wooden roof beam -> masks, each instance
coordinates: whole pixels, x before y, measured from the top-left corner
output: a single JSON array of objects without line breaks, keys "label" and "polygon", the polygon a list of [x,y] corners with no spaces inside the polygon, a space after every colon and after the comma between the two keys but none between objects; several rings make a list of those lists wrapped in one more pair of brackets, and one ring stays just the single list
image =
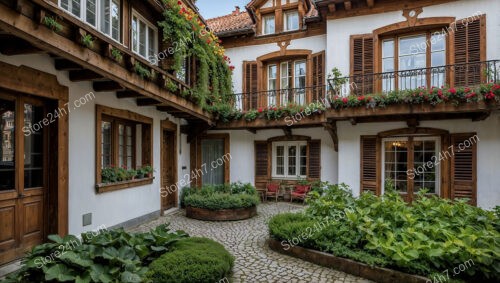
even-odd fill
[{"label": "wooden roof beam", "polygon": [[155,99],[149,98],[138,98],[136,102],[137,105],[140,106],[152,106],[157,105],[163,103]]},{"label": "wooden roof beam", "polygon": [[72,70],[70,71],[69,72],[69,77],[70,81],[74,82],[91,81],[105,78],[103,76],[94,72],[90,70]]},{"label": "wooden roof beam", "polygon": [[54,62],[56,71],[57,70],[63,71],[76,70],[82,70],[83,68],[82,66],[69,60],[65,59],[55,59]]},{"label": "wooden roof beam", "polygon": [[134,91],[130,90],[121,90],[123,91],[118,91],[116,94],[117,98],[121,99],[128,98],[132,98],[143,97],[142,95]]},{"label": "wooden roof beam", "polygon": [[115,91],[124,90],[124,87],[120,85],[120,84],[113,81],[95,81],[97,82],[93,82],[93,87],[94,91],[99,92],[106,92]]}]

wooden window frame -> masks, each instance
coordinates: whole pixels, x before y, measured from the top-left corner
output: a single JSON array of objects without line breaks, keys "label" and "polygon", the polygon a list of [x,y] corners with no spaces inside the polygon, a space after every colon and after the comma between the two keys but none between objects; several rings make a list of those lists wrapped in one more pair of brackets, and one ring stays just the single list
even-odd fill
[{"label": "wooden window frame", "polygon": [[[269,87],[269,66],[275,65],[277,70],[276,71],[276,90],[281,90],[281,78],[282,80],[281,71],[281,65],[286,62],[289,70],[291,64],[292,71],[290,75],[286,77],[289,79],[289,84],[287,89],[296,89],[295,82],[296,77],[295,74],[295,67],[297,62],[304,62],[306,67],[306,72],[305,76],[306,84],[306,89],[312,80],[312,75],[311,71],[312,67],[310,61],[311,63],[309,56],[298,56],[296,57],[288,58],[280,60],[274,60],[266,61],[265,64],[264,72],[263,72],[265,84],[265,91],[271,91]],[[275,98],[275,100],[277,105],[282,105],[281,101],[280,92]],[[304,106],[309,100],[306,94]]]},{"label": "wooden window frame", "polygon": [[[270,13],[262,16],[261,27],[261,34],[264,35],[272,35],[277,33],[277,18],[275,14],[274,13]],[[274,20],[274,31],[272,32],[267,33],[265,32],[266,28],[265,29],[266,23],[266,19],[269,18],[273,18]]]},{"label": "wooden window frame", "polygon": [[[149,165],[153,166],[153,119],[127,110],[117,109],[100,105],[96,105],[96,182],[96,187],[97,193],[101,193],[151,184],[153,181],[154,177],[137,180],[133,180],[122,182],[107,184],[102,184],[102,150],[101,146],[102,142],[102,130],[101,126],[103,121],[112,121],[112,147],[111,152],[113,165],[118,165],[119,155],[118,136],[118,128],[117,124],[124,124],[132,126],[133,132],[133,145],[135,149],[133,152],[133,169],[137,164],[136,155],[139,149],[141,152],[141,161],[142,165]],[[135,134],[136,125],[141,125],[141,149],[136,147],[136,132]]]},{"label": "wooden window frame", "polygon": [[[378,72],[383,72],[382,68],[383,64],[383,43],[384,41],[392,39],[394,43],[394,52],[393,56],[394,62],[394,72],[396,75],[394,78],[394,89],[397,90],[399,89],[399,79],[396,72],[399,72],[399,56],[400,58],[399,49],[399,45],[401,38],[416,36],[425,34],[426,38],[425,42],[427,46],[426,51],[426,68],[431,68],[432,62],[431,58],[432,52],[432,35],[443,31],[443,27],[439,28],[423,29],[421,30],[408,32],[406,31],[390,35],[383,36],[379,37],[379,43],[378,47],[380,51],[377,57],[376,65],[380,66]],[[444,33],[445,41],[445,65],[450,64],[449,53],[450,55],[450,38],[449,34]],[[431,77],[431,73],[429,71],[426,76],[426,80],[427,88],[430,88]],[[444,74],[446,75],[445,80],[446,84],[449,84],[449,74]]]},{"label": "wooden window frame", "polygon": [[[292,3],[288,0],[283,5],[281,0],[276,0],[271,7],[267,7],[263,8],[259,7],[255,7],[256,9],[257,26],[259,27],[257,30],[257,36],[269,36],[283,34],[287,34],[297,32],[303,29],[303,21],[306,11],[305,5],[301,0],[297,0],[296,2]],[[285,13],[294,12],[295,10],[298,14],[298,29],[290,30],[285,30]],[[264,29],[265,23],[264,18],[269,16],[274,14],[275,25],[275,29],[274,33],[264,33]]]},{"label": "wooden window frame", "polygon": [[[142,21],[146,26],[146,29],[152,28],[155,34],[154,43],[154,55],[158,54],[158,43],[159,37],[158,28],[154,25],[136,10],[132,8],[130,23],[130,48],[134,54],[149,61],[149,32],[146,33],[146,39],[145,46],[147,55],[145,56],[139,53],[140,40],[139,31],[140,22]],[[137,36],[137,50],[134,50],[133,46],[133,34],[132,23],[135,17],[138,25]]]},{"label": "wooden window frame", "polygon": [[[308,164],[309,160],[308,156],[309,148],[308,142],[306,140],[302,141],[281,141],[271,142],[271,156],[272,154],[271,165],[272,170],[271,172],[271,176],[273,179],[296,180],[304,179],[308,177]],[[296,146],[297,148],[296,162],[297,162],[295,166],[297,174],[294,176],[288,176],[288,154],[287,150],[288,146]],[[284,175],[276,175],[276,146],[285,146],[284,153]],[[300,175],[300,166],[301,168],[300,159],[300,146],[306,146],[306,175]]]}]

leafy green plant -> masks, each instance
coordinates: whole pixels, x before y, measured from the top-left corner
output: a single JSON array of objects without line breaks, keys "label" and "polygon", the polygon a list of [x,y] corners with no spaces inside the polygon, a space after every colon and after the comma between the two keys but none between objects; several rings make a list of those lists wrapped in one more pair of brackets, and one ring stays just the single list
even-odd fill
[{"label": "leafy green plant", "polygon": [[82,36],[81,39],[82,44],[88,48],[92,48],[94,43],[94,39],[90,34],[86,34]]},{"label": "leafy green plant", "polygon": [[345,84],[348,82],[348,78],[344,76],[340,70],[336,67],[334,67],[328,75],[328,79],[333,81],[334,82],[332,86],[334,90],[338,90],[339,89]]},{"label": "leafy green plant", "polygon": [[167,225],[163,224],[147,233],[129,234],[122,229],[110,230],[102,230],[96,235],[92,233],[82,233],[81,240],[74,236],[69,235],[62,238],[56,235],[49,236],[50,242],[34,247],[23,260],[21,269],[7,278],[6,282],[121,282],[142,282],[150,263],[165,253],[170,251],[171,246],[179,240],[189,236],[183,232],[170,232]]},{"label": "leafy green plant", "polygon": [[139,62],[135,62],[134,67],[134,71],[143,79],[147,78],[148,79],[152,78],[152,74],[150,70],[145,67]]},{"label": "leafy green plant", "polygon": [[189,206],[213,210],[230,209],[245,208],[257,205],[260,201],[255,187],[248,183],[246,184],[238,182],[236,183],[221,185],[208,185],[204,186],[200,189],[194,188],[183,188],[182,202],[185,206]]},{"label": "leafy green plant", "polygon": [[118,49],[113,47],[111,50],[111,56],[116,60],[114,61],[121,62],[123,59],[123,53],[119,50]]},{"label": "leafy green plant", "polygon": [[43,20],[44,25],[45,25],[52,30],[56,32],[60,32],[63,28],[61,24],[57,21],[57,19],[51,16],[45,16]]},{"label": "leafy green plant", "polygon": [[220,244],[212,240],[205,238],[197,238],[193,237],[180,240],[172,245],[172,251],[165,254],[151,263],[145,277],[147,282],[164,283],[195,283],[216,282],[229,277],[234,264],[234,257]]},{"label": "leafy green plant", "polygon": [[167,78],[165,82],[165,85],[166,89],[173,93],[174,93],[178,91],[178,86],[169,78]]},{"label": "leafy green plant", "polygon": [[326,219],[332,219],[325,228],[300,245],[378,266],[385,266],[405,272],[427,276],[434,273],[452,269],[471,258],[475,264],[456,276],[459,279],[471,279],[479,282],[498,281],[500,277],[500,247],[497,243],[500,238],[499,218],[496,213],[468,205],[465,200],[452,201],[433,196],[426,196],[424,191],[419,192],[418,198],[410,206],[400,197],[399,193],[391,190],[391,181],[385,183],[389,190],[383,197],[377,197],[370,193],[364,193],[358,198],[354,198],[349,187],[344,184],[327,186],[322,195],[312,191],[305,214],[297,216],[295,221],[292,216],[277,216],[271,220],[269,225],[271,236],[278,240],[286,240],[298,236],[301,230],[293,227],[304,227],[301,223],[305,221],[322,221]]},{"label": "leafy green plant", "polygon": [[255,120],[259,116],[259,112],[256,110],[250,110],[244,114],[244,118],[245,120],[250,122]]}]

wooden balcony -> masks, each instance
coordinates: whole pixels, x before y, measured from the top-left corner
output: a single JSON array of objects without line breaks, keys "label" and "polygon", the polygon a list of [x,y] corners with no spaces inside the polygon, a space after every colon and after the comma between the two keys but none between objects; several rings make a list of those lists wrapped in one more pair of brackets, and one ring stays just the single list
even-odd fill
[{"label": "wooden balcony", "polygon": [[[188,120],[188,122],[213,124],[213,117],[193,101],[182,97],[181,93],[188,91],[190,87],[171,74],[139,56],[126,47],[102,34],[89,25],[61,10],[53,1],[43,0],[7,0],[0,3],[0,38],[2,42],[0,52],[6,55],[14,55],[34,53],[46,53],[53,57],[55,68],[60,71],[68,71],[70,80],[74,82],[88,81],[92,83],[95,92],[115,92],[118,99],[135,98],[138,106],[156,106],[159,111],[165,111],[174,116]],[[56,18],[63,28],[56,31],[43,24],[46,17]],[[85,46],[81,40],[84,35],[90,35],[93,39],[92,46]],[[135,69],[139,64],[149,75],[145,77],[138,74]],[[117,51],[121,54],[121,58],[115,58],[112,54],[112,49]],[[167,82],[176,86],[174,91],[166,86]]]}]

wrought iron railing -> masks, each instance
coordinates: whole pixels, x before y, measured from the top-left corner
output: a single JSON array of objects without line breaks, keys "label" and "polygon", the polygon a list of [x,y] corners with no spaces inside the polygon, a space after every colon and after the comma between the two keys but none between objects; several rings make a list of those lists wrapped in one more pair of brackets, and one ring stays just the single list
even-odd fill
[{"label": "wrought iron railing", "polygon": [[329,79],[330,94],[343,97],[351,94],[358,95],[364,95],[376,93],[385,93],[396,90],[415,89],[419,87],[429,88],[433,87],[450,86],[450,87],[473,86],[489,82],[500,82],[500,60],[491,60],[489,61],[449,65],[400,71],[357,75],[339,78]]},{"label": "wrought iron railing", "polygon": [[274,106],[285,106],[291,104],[306,105],[312,102],[320,102],[325,101],[327,91],[327,87],[324,85],[316,86],[300,88],[293,88],[272,90],[255,92],[239,93],[234,95],[234,104],[236,108],[245,111],[252,109],[258,109],[259,107]]}]

